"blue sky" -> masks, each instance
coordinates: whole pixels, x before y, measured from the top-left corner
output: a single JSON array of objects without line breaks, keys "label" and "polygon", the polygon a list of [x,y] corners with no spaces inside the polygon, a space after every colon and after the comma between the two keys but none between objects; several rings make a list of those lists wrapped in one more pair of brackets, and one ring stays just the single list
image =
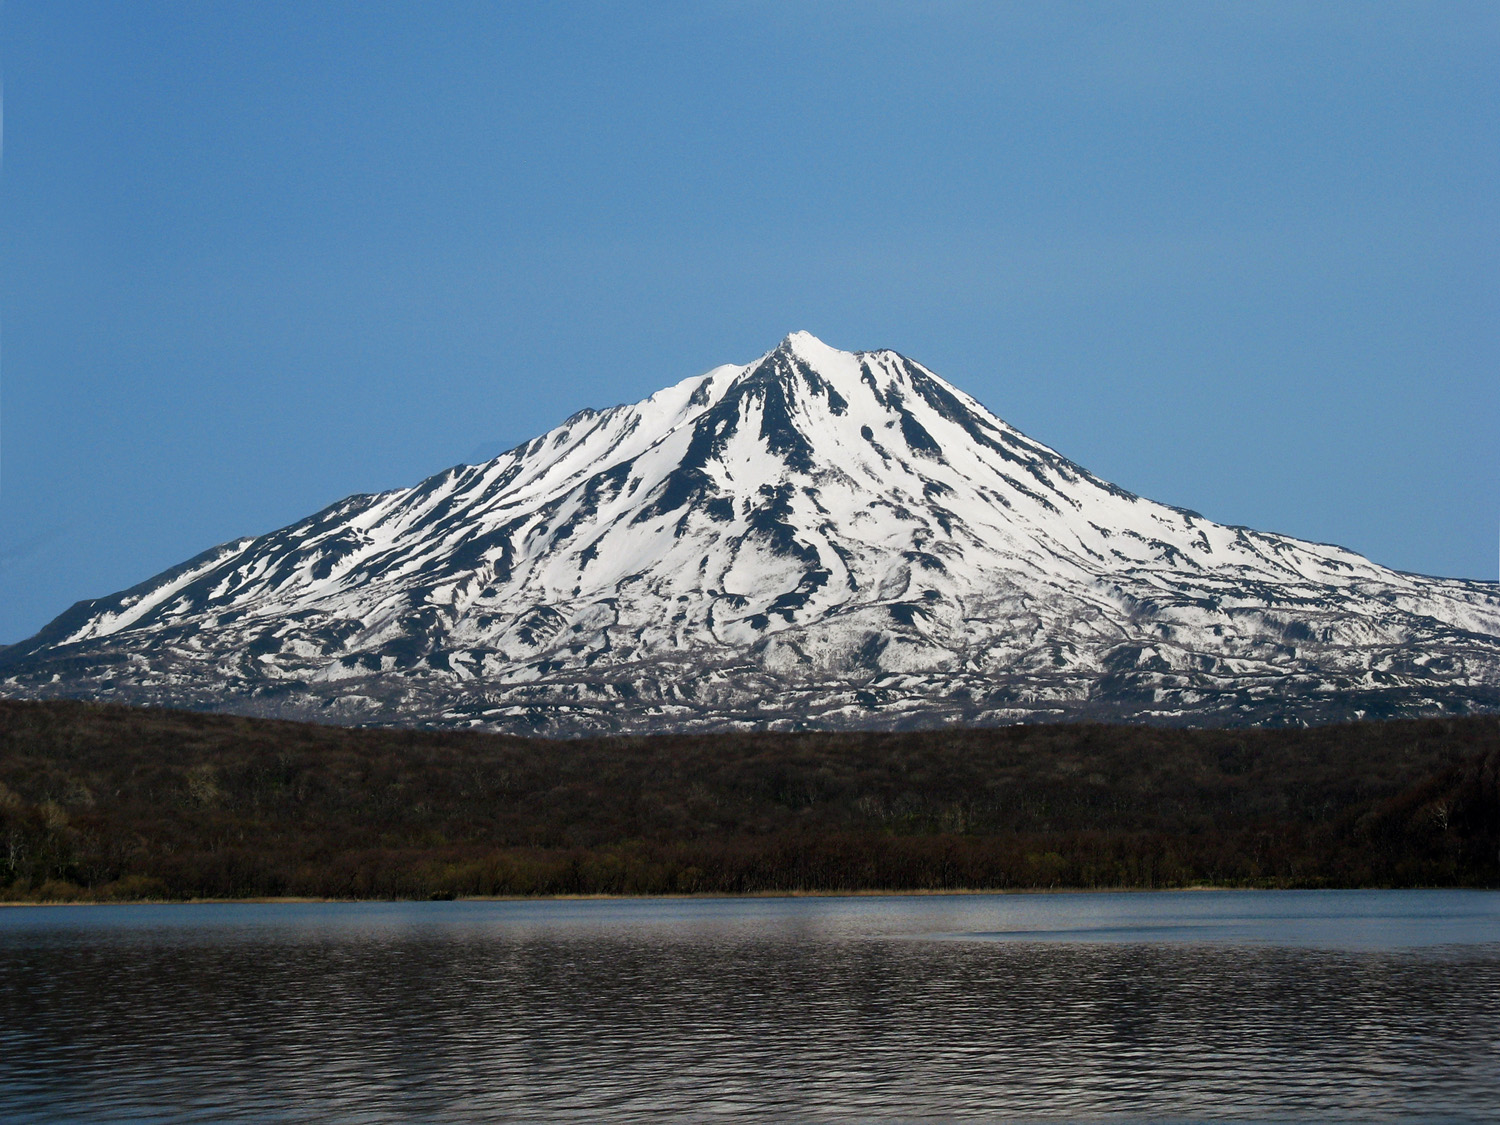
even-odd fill
[{"label": "blue sky", "polygon": [[545,430],[578,408],[632,400],[722,362],[746,362],[798,327],[843,348],[892,347],[929,365],[1027,432],[1122,486],[1218,519],[1345,545],[1402,570],[1495,579],[1500,488],[1500,5],[1480,4],[886,4],[67,3],[7,0],[3,8],[4,143],[0,203],[0,644],[26,637],[74,601],[127,587],[217,542],[282,526],[346,494],[395,487]]}]

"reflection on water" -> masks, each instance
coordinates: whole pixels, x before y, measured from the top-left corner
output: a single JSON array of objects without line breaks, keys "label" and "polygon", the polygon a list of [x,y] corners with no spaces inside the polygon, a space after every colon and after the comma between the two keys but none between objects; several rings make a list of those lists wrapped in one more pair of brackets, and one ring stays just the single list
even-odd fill
[{"label": "reflection on water", "polygon": [[32,908],[0,911],[0,1118],[20,1120],[607,1120],[1318,1119],[1489,1120],[1500,1101],[1500,893],[1352,892],[845,899]]}]

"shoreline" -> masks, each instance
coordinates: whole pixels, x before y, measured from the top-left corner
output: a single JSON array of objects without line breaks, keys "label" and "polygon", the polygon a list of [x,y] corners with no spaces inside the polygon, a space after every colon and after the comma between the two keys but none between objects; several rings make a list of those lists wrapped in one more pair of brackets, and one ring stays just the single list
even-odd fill
[{"label": "shoreline", "polygon": [[1318,887],[1258,887],[1200,884],[1180,887],[1036,888],[984,888],[797,891],[767,891],[736,894],[710,892],[667,894],[590,894],[463,896],[435,899],[401,898],[329,898],[294,896],[223,898],[110,900],[0,900],[0,909],[68,907],[197,906],[220,905],[404,905],[411,904],[540,902],[745,900],[811,898],[909,898],[1050,895],[1097,895],[1232,893],[1329,893],[1423,891],[1469,891],[1477,893],[1498,893],[1500,888],[1454,885]]}]

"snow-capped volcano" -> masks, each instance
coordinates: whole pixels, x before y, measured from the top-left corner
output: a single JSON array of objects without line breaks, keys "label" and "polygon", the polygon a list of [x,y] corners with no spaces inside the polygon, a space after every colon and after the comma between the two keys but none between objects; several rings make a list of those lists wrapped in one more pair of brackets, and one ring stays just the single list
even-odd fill
[{"label": "snow-capped volcano", "polygon": [[1493,584],[1399,574],[1343,549],[1227,526],[1128,494],[1020,433],[931,371],[891,351],[843,353],[800,331],[749,365],[719,367],[630,405],[578,412],[556,429],[483,464],[451,468],[409,489],[351,497],[293,526],[216,548],[127,592],[76,606],[30,640],[0,653],[0,691],[10,695],[75,695],[348,721],[466,725],[549,733],[774,725],[861,727],[1079,716],[1244,723],[1500,708],[1500,590]]}]

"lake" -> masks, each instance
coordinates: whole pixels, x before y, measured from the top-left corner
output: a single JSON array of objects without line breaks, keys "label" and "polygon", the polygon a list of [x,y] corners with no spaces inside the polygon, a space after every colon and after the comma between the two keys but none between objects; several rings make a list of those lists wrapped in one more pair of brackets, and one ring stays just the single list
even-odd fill
[{"label": "lake", "polygon": [[0,910],[0,1117],[7,1121],[986,1121],[1493,1120],[1500,1105],[1500,892],[1352,891],[399,903],[16,907]]}]

